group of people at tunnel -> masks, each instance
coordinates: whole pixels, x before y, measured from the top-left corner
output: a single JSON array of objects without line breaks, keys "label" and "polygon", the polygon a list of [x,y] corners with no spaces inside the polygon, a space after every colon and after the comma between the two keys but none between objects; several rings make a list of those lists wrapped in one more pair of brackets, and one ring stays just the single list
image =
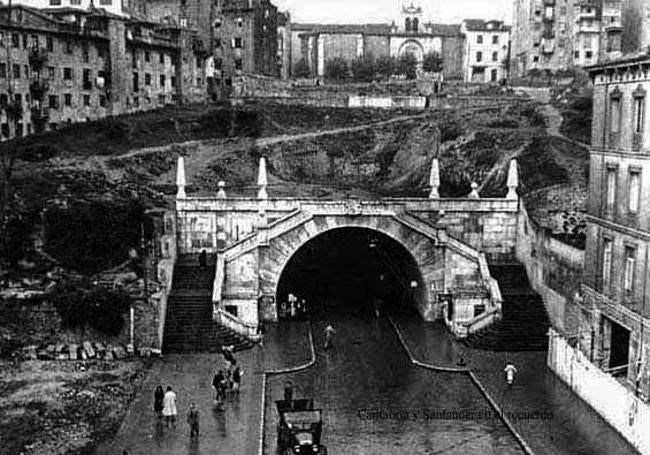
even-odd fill
[{"label": "group of people at tunnel", "polygon": [[294,293],[289,293],[285,302],[281,302],[279,310],[280,314],[280,318],[284,319],[295,320],[299,320],[304,319],[307,315],[307,304],[305,299],[300,299],[293,294]]}]

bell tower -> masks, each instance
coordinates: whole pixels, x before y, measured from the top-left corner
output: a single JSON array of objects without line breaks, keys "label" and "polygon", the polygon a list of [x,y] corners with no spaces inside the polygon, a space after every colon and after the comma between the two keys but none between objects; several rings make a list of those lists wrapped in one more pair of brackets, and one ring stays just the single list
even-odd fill
[{"label": "bell tower", "polygon": [[417,1],[411,0],[406,0],[402,2],[400,10],[400,20],[398,21],[399,31],[406,33],[419,33],[422,29],[422,22],[423,10]]}]

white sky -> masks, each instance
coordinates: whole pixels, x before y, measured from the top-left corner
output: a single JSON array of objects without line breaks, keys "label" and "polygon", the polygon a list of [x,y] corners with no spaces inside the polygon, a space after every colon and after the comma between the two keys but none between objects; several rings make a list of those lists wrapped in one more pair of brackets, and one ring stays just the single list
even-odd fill
[{"label": "white sky", "polygon": [[[289,11],[293,22],[340,23],[389,23],[396,18],[403,0],[271,0],[282,11]],[[421,0],[420,3],[424,10],[423,20],[440,23],[459,23],[463,19],[492,19],[505,20],[509,25],[512,21],[512,0]]]}]

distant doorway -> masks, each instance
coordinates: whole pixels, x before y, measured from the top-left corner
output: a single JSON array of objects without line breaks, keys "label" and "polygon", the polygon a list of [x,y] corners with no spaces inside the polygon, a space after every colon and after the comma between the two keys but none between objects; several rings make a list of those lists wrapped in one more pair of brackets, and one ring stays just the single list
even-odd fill
[{"label": "distant doorway", "polygon": [[629,353],[630,331],[616,322],[611,321],[611,345],[609,368],[613,376],[620,377],[626,377],[628,372]]}]

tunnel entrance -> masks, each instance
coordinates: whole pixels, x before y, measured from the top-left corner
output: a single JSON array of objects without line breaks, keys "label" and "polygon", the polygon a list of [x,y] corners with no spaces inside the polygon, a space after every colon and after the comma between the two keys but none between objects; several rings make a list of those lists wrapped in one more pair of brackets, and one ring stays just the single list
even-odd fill
[{"label": "tunnel entrance", "polygon": [[424,302],[424,288],[421,273],[411,253],[400,243],[387,235],[371,229],[354,227],[332,229],[317,236],[307,242],[290,258],[280,276],[276,296],[279,319],[295,319],[310,315],[317,318],[324,317],[332,311],[361,315],[374,316],[378,308],[380,312],[389,307],[412,312],[416,304]]}]

